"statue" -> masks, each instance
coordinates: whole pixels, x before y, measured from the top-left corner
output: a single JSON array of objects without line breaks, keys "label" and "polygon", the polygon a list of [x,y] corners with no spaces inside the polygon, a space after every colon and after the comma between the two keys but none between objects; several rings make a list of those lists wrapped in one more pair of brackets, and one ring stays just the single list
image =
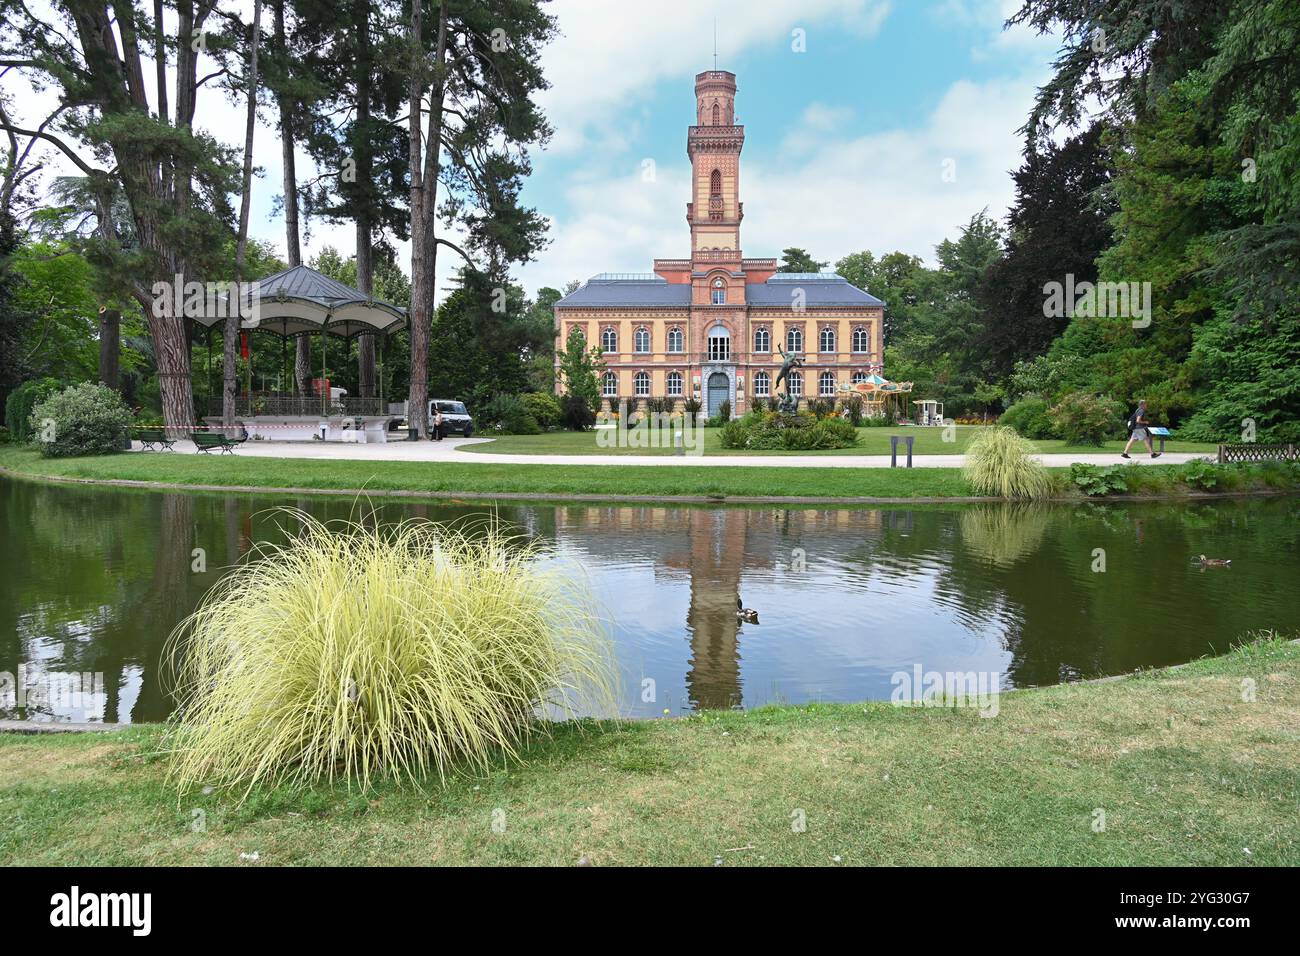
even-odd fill
[{"label": "statue", "polygon": [[[775,381],[772,392],[776,394],[783,381],[788,382],[789,375],[792,369],[802,367],[804,363],[800,353],[786,353],[779,345],[777,351],[782,356],[783,362]],[[798,399],[789,395],[787,383],[787,392],[780,395],[780,411],[785,412],[793,412],[797,409]]]}]

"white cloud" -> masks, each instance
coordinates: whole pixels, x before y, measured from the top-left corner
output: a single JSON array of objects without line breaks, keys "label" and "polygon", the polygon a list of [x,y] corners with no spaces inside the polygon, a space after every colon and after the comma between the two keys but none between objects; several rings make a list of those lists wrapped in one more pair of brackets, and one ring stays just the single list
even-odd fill
[{"label": "white cloud", "polygon": [[692,0],[661,0],[657,3],[610,2],[606,0],[556,0],[547,9],[558,17],[561,34],[543,53],[543,69],[553,87],[539,98],[556,131],[550,149],[562,155],[596,143],[606,152],[624,141],[614,117],[626,113],[628,104],[646,100],[655,82],[690,74],[711,60],[715,18],[720,67],[752,45],[777,41],[789,44],[791,29],[806,29],[809,50],[815,48],[817,29],[847,29],[864,36],[875,36],[891,8],[884,0],[720,0],[708,4]]}]

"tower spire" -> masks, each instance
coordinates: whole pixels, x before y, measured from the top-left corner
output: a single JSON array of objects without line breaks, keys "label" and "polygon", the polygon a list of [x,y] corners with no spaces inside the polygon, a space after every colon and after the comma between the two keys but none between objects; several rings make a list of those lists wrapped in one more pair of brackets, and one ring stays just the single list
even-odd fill
[{"label": "tower spire", "polygon": [[717,71],[717,20],[715,15],[714,19],[713,30],[713,60],[714,70]]}]

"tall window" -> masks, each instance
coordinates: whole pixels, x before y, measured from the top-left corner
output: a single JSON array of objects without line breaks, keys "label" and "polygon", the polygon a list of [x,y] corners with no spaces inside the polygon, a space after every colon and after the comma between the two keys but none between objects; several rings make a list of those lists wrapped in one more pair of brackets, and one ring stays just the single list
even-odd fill
[{"label": "tall window", "polygon": [[642,371],[637,373],[634,377],[634,394],[639,397],[649,396],[650,392],[650,375],[646,372]]},{"label": "tall window", "polygon": [[770,353],[771,349],[771,335],[770,330],[764,327],[760,327],[755,330],[754,341],[754,351],[757,353]]},{"label": "tall window", "polygon": [[801,372],[796,371],[792,371],[789,376],[788,381],[788,394],[793,397],[800,397],[803,393],[803,376]]},{"label": "tall window", "polygon": [[[722,183],[720,171],[716,169],[712,173],[710,179],[710,205],[709,209],[710,219],[719,220],[724,217],[724,203],[722,193]],[[717,107],[715,105],[715,126],[717,122],[716,117]]]},{"label": "tall window", "polygon": [[834,396],[836,389],[836,381],[833,373],[828,371],[822,373],[819,378],[819,394],[824,397]]},{"label": "tall window", "polygon": [[601,334],[601,345],[603,353],[612,353],[617,352],[617,331],[613,328],[605,328]]},{"label": "tall window", "polygon": [[683,383],[683,378],[680,372],[673,371],[668,374],[667,379],[667,395],[671,397],[679,397],[682,395]]},{"label": "tall window", "polygon": [[722,279],[718,279],[714,281],[712,291],[712,304],[717,305],[722,305],[726,304],[726,290],[725,285]]},{"label": "tall window", "polygon": [[755,374],[754,379],[754,393],[756,397],[766,397],[770,395],[771,380],[768,372],[760,371]]},{"label": "tall window", "polygon": [[682,353],[684,350],[684,337],[681,328],[673,328],[668,331],[667,340],[667,351],[670,353]]},{"label": "tall window", "polygon": [[834,353],[836,349],[835,342],[835,331],[831,328],[824,328],[820,331],[819,342],[819,350],[824,353]]},{"label": "tall window", "polygon": [[712,107],[712,125],[720,125],[720,106],[715,102]]},{"label": "tall window", "polygon": [[615,372],[606,372],[603,378],[602,385],[602,396],[607,398],[612,397],[616,397],[618,393],[618,378]]},{"label": "tall window", "polygon": [[717,326],[710,331],[707,342],[708,348],[708,356],[710,361],[728,361],[730,358],[729,333],[723,326]]},{"label": "tall window", "polygon": [[649,330],[644,327],[639,327],[634,334],[634,351],[637,353],[649,353],[651,349],[651,338]]},{"label": "tall window", "polygon": [[803,352],[803,331],[796,327],[788,329],[787,333],[786,348],[786,352],[797,353]]},{"label": "tall window", "polygon": [[865,353],[870,351],[868,329],[864,327],[857,327],[853,329],[852,338],[852,351],[856,353]]}]

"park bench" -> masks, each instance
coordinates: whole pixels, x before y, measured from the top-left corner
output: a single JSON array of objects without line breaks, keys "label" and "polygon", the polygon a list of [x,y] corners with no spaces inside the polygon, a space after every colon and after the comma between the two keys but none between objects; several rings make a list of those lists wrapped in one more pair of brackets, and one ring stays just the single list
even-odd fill
[{"label": "park bench", "polygon": [[246,429],[242,429],[239,437],[232,438],[219,431],[207,432],[191,432],[190,437],[196,447],[196,451],[206,453],[219,449],[223,453],[233,453],[234,449],[249,438]]},{"label": "park bench", "polygon": [[142,450],[160,450],[164,451],[173,450],[175,439],[168,438],[165,431],[160,428],[143,428],[138,430],[137,439],[141,442]]},{"label": "park bench", "polygon": [[1300,460],[1300,450],[1295,443],[1266,444],[1262,443],[1242,443],[1240,444],[1219,444],[1218,449],[1218,460],[1220,464],[1236,462],[1256,462],[1273,460],[1280,461],[1293,461]]}]

